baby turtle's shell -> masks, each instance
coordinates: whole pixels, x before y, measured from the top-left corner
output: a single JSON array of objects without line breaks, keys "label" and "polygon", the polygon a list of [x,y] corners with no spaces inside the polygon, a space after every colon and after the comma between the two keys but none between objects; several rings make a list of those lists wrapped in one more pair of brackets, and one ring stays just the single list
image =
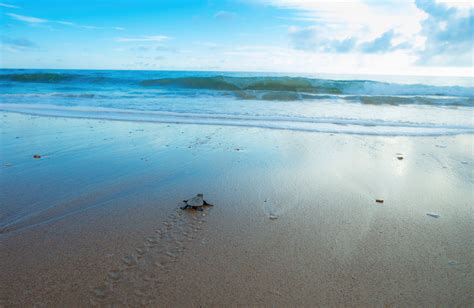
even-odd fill
[{"label": "baby turtle's shell", "polygon": [[204,205],[203,194],[201,193],[199,194],[198,194],[194,197],[190,199],[185,202],[187,206],[188,205],[194,207],[199,207]]}]

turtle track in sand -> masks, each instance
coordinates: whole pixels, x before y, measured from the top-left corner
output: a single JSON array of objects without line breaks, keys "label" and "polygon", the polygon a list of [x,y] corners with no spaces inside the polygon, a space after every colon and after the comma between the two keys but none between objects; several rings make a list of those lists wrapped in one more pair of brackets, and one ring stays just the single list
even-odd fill
[{"label": "turtle track in sand", "polygon": [[96,306],[150,306],[159,304],[160,289],[171,267],[172,263],[177,262],[185,252],[187,243],[195,239],[202,226],[209,211],[209,207],[201,211],[184,211],[180,209],[169,215],[161,228],[155,230],[154,234],[146,237],[141,245],[137,246],[134,252],[121,258],[122,264],[117,268],[111,269],[101,285],[92,289],[89,299],[90,304]]}]

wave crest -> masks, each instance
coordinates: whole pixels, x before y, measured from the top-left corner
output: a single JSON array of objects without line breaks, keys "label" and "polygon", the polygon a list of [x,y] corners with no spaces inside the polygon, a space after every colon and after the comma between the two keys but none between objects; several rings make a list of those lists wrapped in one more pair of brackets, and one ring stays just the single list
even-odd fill
[{"label": "wave crest", "polygon": [[337,94],[344,94],[339,84],[345,82],[304,78],[302,77],[241,77],[219,76],[213,76],[211,77],[186,77],[166,78],[146,80],[142,81],[140,85],[147,86],[168,86],[195,89],[219,90],[236,91],[272,91],[310,93]]},{"label": "wave crest", "polygon": [[[269,99],[285,100],[285,96],[292,100],[296,98],[294,97],[305,99],[307,94],[332,95],[367,95],[384,96],[417,95],[469,97],[474,97],[474,88],[470,87],[454,86],[434,86],[418,84],[396,84],[365,80],[340,80],[318,79],[299,77],[247,77],[213,76],[209,77],[201,76],[193,77],[181,77],[141,80],[140,85],[148,87],[169,87],[189,89],[199,89],[219,91],[232,91],[237,97],[245,99]],[[288,93],[300,93],[299,97]],[[268,94],[271,92],[277,92],[281,94],[280,96],[274,93]]]},{"label": "wave crest", "polygon": [[[411,100],[415,103],[431,102],[438,98],[462,98],[466,101],[461,103],[461,105],[471,104],[474,97],[474,87],[462,86],[438,86],[419,84],[400,84],[366,80],[336,80],[301,77],[273,76],[229,76],[225,75],[207,76],[192,76],[166,77],[167,72],[140,75],[127,73],[121,74],[109,72],[94,73],[82,72],[65,73],[59,72],[35,72],[31,73],[14,73],[0,74],[0,80],[7,81],[3,86],[9,87],[14,83],[41,83],[58,84],[65,83],[76,86],[88,85],[101,90],[100,86],[106,84],[111,90],[115,85],[121,92],[123,88],[127,91],[140,88],[150,92],[157,88],[163,93],[167,92],[185,95],[193,94],[232,95],[240,99],[267,100],[278,100],[287,101],[294,100],[317,99],[327,97],[344,99],[348,96],[357,96],[362,103],[373,103],[379,101],[386,103],[407,103],[409,99],[398,99],[403,96],[410,96],[429,97],[425,100],[419,99]],[[163,76],[163,78],[145,79],[151,75]],[[449,103],[448,99],[442,103]],[[381,97],[390,97],[385,99]]]}]

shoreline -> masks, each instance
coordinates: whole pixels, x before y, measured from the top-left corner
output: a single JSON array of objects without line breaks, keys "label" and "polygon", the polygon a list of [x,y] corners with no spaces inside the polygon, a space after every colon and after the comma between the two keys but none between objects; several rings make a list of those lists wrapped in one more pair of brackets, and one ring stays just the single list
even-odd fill
[{"label": "shoreline", "polygon": [[[473,135],[399,137],[315,133],[253,128],[115,121],[47,117],[1,112],[1,203],[6,205],[0,214],[0,228],[8,227],[0,236],[1,275],[0,286],[5,292],[0,299],[0,306],[121,304],[138,305],[312,305],[376,305],[385,304],[414,305],[469,305],[472,301],[473,244],[472,233]],[[199,192],[215,206],[200,213],[178,211],[181,201]],[[440,218],[430,217],[426,213],[438,213]],[[42,154],[41,159],[33,159],[33,154]],[[397,153],[402,153],[403,160],[397,160]]]},{"label": "shoreline", "polygon": [[[272,115],[225,114],[220,113],[165,111],[153,110],[121,109],[86,106],[70,106],[19,104],[0,104],[0,112],[21,114],[35,116],[92,120],[117,121],[125,122],[194,125],[207,125],[245,129],[252,128],[283,130],[302,132],[340,134],[370,136],[385,136],[389,137],[410,136],[434,136],[432,137],[468,134],[474,134],[474,130],[471,125],[422,123],[396,120],[371,119],[339,117],[311,117]],[[379,110],[379,112],[391,112],[388,110]],[[387,107],[382,105],[377,107]]]}]

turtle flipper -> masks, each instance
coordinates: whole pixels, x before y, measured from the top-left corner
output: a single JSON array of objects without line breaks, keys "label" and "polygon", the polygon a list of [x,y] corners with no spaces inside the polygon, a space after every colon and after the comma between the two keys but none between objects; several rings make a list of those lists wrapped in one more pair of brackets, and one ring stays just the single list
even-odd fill
[{"label": "turtle flipper", "polygon": [[207,203],[204,199],[203,201],[203,204],[206,206],[213,206],[213,204],[211,204]]},{"label": "turtle flipper", "polygon": [[185,206],[180,207],[180,209],[185,210],[189,208],[190,206],[186,204]]}]

